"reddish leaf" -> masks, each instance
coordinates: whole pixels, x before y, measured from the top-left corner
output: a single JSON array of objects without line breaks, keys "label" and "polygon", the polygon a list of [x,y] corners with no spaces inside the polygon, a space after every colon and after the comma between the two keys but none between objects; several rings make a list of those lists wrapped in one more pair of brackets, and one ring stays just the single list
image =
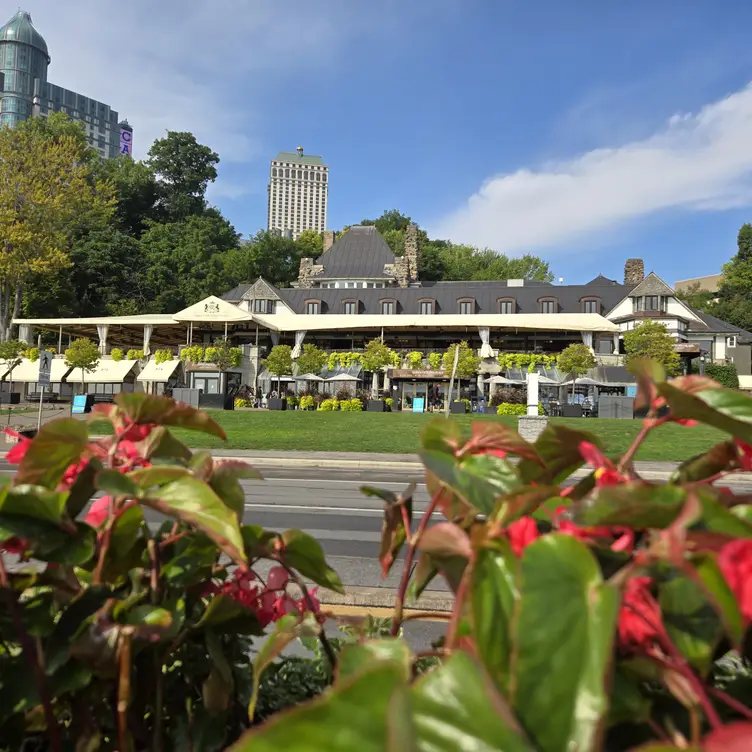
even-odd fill
[{"label": "reddish leaf", "polygon": [[717,444],[708,451],[698,455],[682,463],[672,475],[671,481],[678,484],[698,481],[711,477],[728,468],[738,460],[738,448],[735,443],[730,441]]},{"label": "reddish leaf", "polygon": [[472,550],[469,537],[461,528],[451,522],[442,522],[426,529],[418,543],[418,549],[422,552],[427,553],[436,558],[442,558],[458,556],[470,559],[472,555]]},{"label": "reddish leaf", "polygon": [[638,391],[635,403],[635,408],[639,410],[650,406],[653,402],[657,395],[657,391],[656,384],[665,381],[665,373],[663,367],[655,361],[643,358],[639,358],[631,362],[629,366],[629,371],[636,377],[638,385]]},{"label": "reddish leaf", "polygon": [[703,742],[703,746],[704,752],[748,752],[752,747],[752,722],[736,722],[716,729],[706,736]]},{"label": "reddish leaf", "polygon": [[403,493],[398,495],[391,491],[369,487],[361,487],[361,492],[368,496],[376,497],[384,500],[384,518],[382,522],[382,531],[379,557],[382,567],[382,578],[387,576],[407,538],[407,532],[404,525],[402,507],[404,507],[407,514],[408,521],[412,522],[412,501],[415,488],[414,482]]},{"label": "reddish leaf", "polygon": [[240,483],[240,479],[263,480],[262,475],[248,463],[234,460],[220,460],[214,462],[209,484],[217,494],[238,516],[242,520],[245,509],[245,492]]},{"label": "reddish leaf", "polygon": [[534,446],[543,464],[524,459],[518,464],[518,472],[524,483],[551,484],[560,483],[585,463],[580,454],[579,447],[581,442],[588,442],[600,448],[602,443],[590,433],[574,430],[559,424],[549,424],[536,442]]},{"label": "reddish leaf", "polygon": [[62,478],[66,470],[73,464],[78,462],[88,443],[88,432],[85,424],[73,418],[61,418],[43,425],[29,446],[21,462],[15,478],[16,484],[26,484],[44,486],[48,488],[55,488]]},{"label": "reddish leaf", "polygon": [[473,423],[472,428],[473,437],[472,439],[473,451],[496,450],[502,450],[510,454],[541,464],[544,464],[534,446],[521,437],[518,432],[503,424],[485,421]]},{"label": "reddish leaf", "polygon": [[122,392],[115,397],[115,404],[134,422],[140,424],[154,424],[177,427],[203,432],[217,437],[224,440],[226,436],[222,428],[206,413],[183,403],[178,403],[167,397]]}]

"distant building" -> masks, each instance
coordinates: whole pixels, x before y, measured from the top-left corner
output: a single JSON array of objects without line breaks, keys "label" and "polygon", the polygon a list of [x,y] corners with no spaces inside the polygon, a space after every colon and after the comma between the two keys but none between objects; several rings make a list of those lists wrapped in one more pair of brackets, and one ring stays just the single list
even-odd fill
[{"label": "distant building", "polygon": [[303,147],[299,146],[296,153],[281,152],[271,161],[268,191],[268,229],[297,239],[303,230],[325,231],[327,223],[327,215],[328,179],[329,169],[321,157],[304,155]]},{"label": "distant building", "polygon": [[7,125],[12,127],[33,116],[45,117],[54,111],[60,111],[84,125],[88,142],[104,159],[120,155],[132,152],[133,130],[127,121],[119,122],[119,114],[108,105],[48,82],[47,75],[51,60],[46,42],[39,32],[34,27],[29,13],[20,10],[0,30],[0,126]]},{"label": "distant building", "polygon": [[678,292],[687,292],[694,286],[699,283],[699,290],[711,292],[717,292],[723,278],[723,274],[715,274],[706,276],[676,281],[673,288]]}]

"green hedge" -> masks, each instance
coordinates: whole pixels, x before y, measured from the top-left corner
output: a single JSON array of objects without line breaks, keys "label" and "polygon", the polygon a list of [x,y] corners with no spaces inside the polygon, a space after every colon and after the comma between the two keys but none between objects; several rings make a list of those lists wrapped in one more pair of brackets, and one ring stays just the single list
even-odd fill
[{"label": "green hedge", "polygon": [[717,381],[723,386],[734,389],[739,389],[739,380],[736,367],[733,363],[721,364],[707,363],[705,366],[705,375]]},{"label": "green hedge", "polygon": [[[523,416],[527,414],[527,406],[523,404],[501,403],[497,408],[497,415]],[[538,415],[544,415],[544,410],[542,405],[539,401],[538,406]]]}]

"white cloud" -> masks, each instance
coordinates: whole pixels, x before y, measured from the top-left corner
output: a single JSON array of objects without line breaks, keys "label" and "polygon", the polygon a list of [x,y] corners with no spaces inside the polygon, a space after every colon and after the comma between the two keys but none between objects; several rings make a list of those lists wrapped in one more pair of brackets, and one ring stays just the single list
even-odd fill
[{"label": "white cloud", "polygon": [[603,230],[667,209],[722,210],[752,203],[752,84],[692,114],[679,113],[671,117],[662,129],[649,137],[614,148],[593,150],[571,159],[545,164],[539,170],[524,169],[490,178],[464,205],[429,228],[432,236],[451,238],[513,254],[541,248],[567,250],[577,243],[586,243]]}]

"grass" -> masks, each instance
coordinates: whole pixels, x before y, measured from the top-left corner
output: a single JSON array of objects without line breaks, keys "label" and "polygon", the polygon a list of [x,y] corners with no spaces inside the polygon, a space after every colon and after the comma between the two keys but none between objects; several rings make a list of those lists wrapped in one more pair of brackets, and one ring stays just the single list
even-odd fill
[{"label": "grass", "polygon": [[[275,411],[232,412],[212,411],[212,415],[223,427],[228,437],[226,442],[199,433],[176,431],[180,438],[194,448],[320,451],[392,453],[414,453],[420,448],[420,432],[426,424],[438,417],[428,414],[396,413],[374,413]],[[637,456],[638,460],[661,461],[680,461],[702,452],[727,436],[722,432],[703,426],[687,427],[671,424],[660,428],[643,444]],[[642,423],[638,420],[555,418],[551,422],[590,432],[599,437],[609,455],[618,456],[627,449]],[[516,428],[516,418],[508,416],[465,415],[451,417],[468,434],[472,422],[483,420],[497,421]]]}]

